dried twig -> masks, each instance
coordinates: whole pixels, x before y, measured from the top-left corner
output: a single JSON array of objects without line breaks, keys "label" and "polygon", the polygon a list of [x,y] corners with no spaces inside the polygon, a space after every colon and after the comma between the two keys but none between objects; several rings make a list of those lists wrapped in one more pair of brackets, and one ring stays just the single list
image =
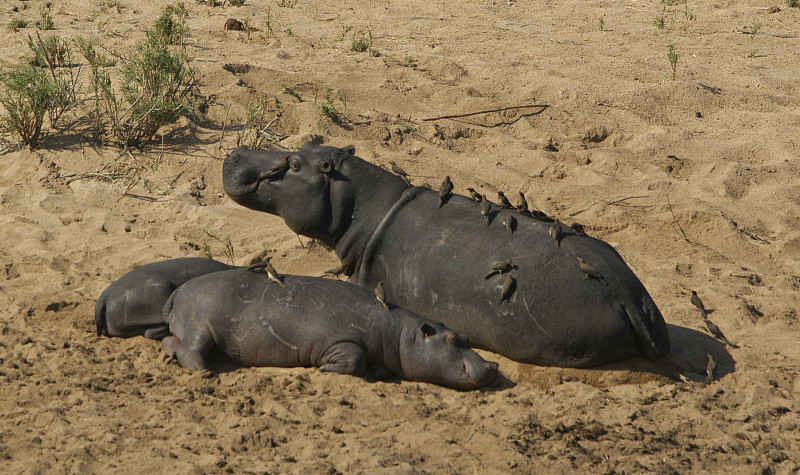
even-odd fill
[{"label": "dried twig", "polygon": [[671,224],[676,227],[680,234],[687,243],[694,244],[686,235],[679,222],[675,214],[670,202],[669,196],[667,193],[666,197],[668,204],[668,208],[672,214],[673,220]]},{"label": "dried twig", "polygon": [[620,199],[607,203],[607,205],[613,205],[627,200],[634,199],[643,198],[647,198],[650,196],[648,195],[641,195],[637,196],[631,196]]},{"label": "dried twig", "polygon": [[721,88],[706,85],[702,83],[698,83],[702,88],[710,92],[715,95],[721,94],[722,90]]},{"label": "dried twig", "polygon": [[762,242],[767,244],[771,243],[769,241],[753,233],[739,227],[737,222],[732,219],[723,212],[720,211],[720,213],[724,218],[728,220],[731,225],[738,231],[743,234],[744,234],[754,240]]},{"label": "dried twig", "polygon": [[782,38],[798,38],[798,35],[782,34],[769,33],[765,32],[748,30],[742,29],[738,29],[737,31],[744,34],[755,35],[761,35]]},{"label": "dried twig", "polygon": [[461,114],[447,115],[434,117],[430,118],[425,118],[421,120],[426,121],[433,121],[441,119],[446,119],[466,117],[470,116],[510,110],[514,110],[528,108],[539,108],[544,109],[551,106],[548,104],[532,104],[530,105],[514,106],[492,109],[480,111]]},{"label": "dried twig", "polygon": [[226,153],[222,145],[222,141],[224,137],[225,132],[226,124],[231,106],[229,105],[227,109],[226,108],[226,113],[222,126],[222,130],[218,145],[219,150],[224,154]]},{"label": "dried twig", "polygon": [[129,193],[129,192],[141,179],[141,173],[140,173],[136,175],[136,179],[131,181],[128,186],[124,192],[117,200],[117,202],[118,202]]}]

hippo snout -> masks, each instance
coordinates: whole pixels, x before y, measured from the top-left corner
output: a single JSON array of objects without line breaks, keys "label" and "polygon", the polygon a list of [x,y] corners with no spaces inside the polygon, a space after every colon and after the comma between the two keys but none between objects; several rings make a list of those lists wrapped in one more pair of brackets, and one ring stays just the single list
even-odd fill
[{"label": "hippo snout", "polygon": [[478,358],[471,358],[465,361],[465,369],[468,376],[474,383],[476,387],[480,387],[485,386],[493,382],[498,377],[498,363],[484,360],[476,354],[474,355]]},{"label": "hippo snout", "polygon": [[259,167],[252,158],[244,155],[244,150],[240,149],[236,149],[229,154],[224,161],[222,170],[224,191],[230,196],[235,199],[251,195],[256,192],[259,182],[259,177],[263,166]]}]

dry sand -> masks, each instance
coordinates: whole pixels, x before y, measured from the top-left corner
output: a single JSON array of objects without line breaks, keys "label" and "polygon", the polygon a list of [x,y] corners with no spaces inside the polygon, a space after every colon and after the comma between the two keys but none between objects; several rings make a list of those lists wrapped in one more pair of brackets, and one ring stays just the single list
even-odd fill
[{"label": "dry sand", "polygon": [[[251,473],[403,473],[602,472],[793,473],[800,465],[800,345],[798,323],[800,297],[800,38],[744,34],[736,30],[757,28],[759,33],[798,35],[800,11],[776,0],[682,3],[670,6],[651,0],[329,2],[314,0],[255,2],[239,7],[212,7],[187,0],[190,53],[203,76],[200,90],[208,105],[197,118],[163,130],[163,143],[129,154],[94,144],[86,123],[47,136],[38,151],[18,151],[8,136],[0,159],[0,470],[5,473]],[[462,392],[406,381],[383,382],[320,373],[315,369],[240,369],[218,364],[219,374],[208,378],[184,370],[163,356],[157,341],[95,337],[92,316],[95,299],[108,284],[136,266],[165,258],[202,255],[204,242],[221,261],[224,247],[205,232],[231,240],[238,265],[268,250],[280,272],[317,275],[337,262],[336,256],[289,231],[280,219],[244,209],[223,195],[220,173],[223,150],[232,150],[247,104],[265,95],[275,131],[288,136],[273,148],[292,148],[310,133],[335,146],[354,145],[360,157],[381,164],[393,159],[420,183],[438,184],[447,173],[461,194],[470,185],[485,193],[525,191],[532,205],[565,221],[583,222],[589,233],[613,244],[645,284],[670,325],[673,353],[659,364],[634,360],[591,370],[540,368],[482,353],[500,363],[504,379],[486,390]],[[91,38],[125,54],[160,13],[159,2],[123,0],[121,12],[98,0],[54,1],[55,35]],[[16,32],[0,29],[0,66],[15,65],[26,52],[27,29]],[[688,297],[693,288],[703,297],[713,320],[739,348],[729,348],[710,337]],[[1,24],[22,17],[36,21],[41,1],[4,1]],[[426,117],[543,102],[551,107],[428,121]],[[318,119],[327,87],[342,118],[339,123]],[[371,52],[350,52],[353,33],[372,30]],[[230,16],[260,29],[251,35],[221,29]],[[708,354],[719,363],[713,383],[702,385]],[[666,50],[671,42],[679,56],[674,82]],[[296,89],[303,103],[286,93],[283,85]],[[664,375],[682,373],[688,384]],[[653,24],[663,14],[663,30]]]}]

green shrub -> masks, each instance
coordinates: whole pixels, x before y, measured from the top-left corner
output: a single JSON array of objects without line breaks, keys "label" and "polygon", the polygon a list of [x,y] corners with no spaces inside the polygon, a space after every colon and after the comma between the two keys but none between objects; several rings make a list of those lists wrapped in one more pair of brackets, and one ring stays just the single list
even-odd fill
[{"label": "green shrub", "polygon": [[51,6],[48,2],[40,8],[40,12],[41,20],[37,22],[37,26],[42,30],[51,30],[55,29],[54,23],[50,11]]},{"label": "green shrub", "polygon": [[190,61],[184,52],[171,52],[163,42],[149,38],[145,42],[137,46],[135,53],[122,67],[122,75],[121,88],[124,101],[129,106],[127,115],[119,117],[116,126],[118,138],[123,145],[139,145],[150,140],[161,126],[177,121],[180,117],[189,115],[192,109],[190,94],[195,85],[197,77],[197,71],[189,65]]},{"label": "green shrub", "polygon": [[[98,137],[102,140],[112,139],[123,146],[141,146],[152,139],[160,127],[174,122],[192,112],[191,94],[197,79],[197,71],[190,66],[190,60],[184,51],[171,51],[168,42],[176,38],[171,35],[164,34],[168,29],[155,27],[148,31],[147,38],[135,47],[133,54],[124,61],[120,73],[119,94],[112,83],[108,68],[113,65],[105,56],[98,52],[92,43],[81,39],[77,42],[90,67],[90,81],[95,94],[95,125]],[[157,23],[166,17],[162,14]]]},{"label": "green shrub", "polygon": [[12,19],[9,26],[11,30],[15,32],[19,30],[20,29],[25,29],[28,25],[28,21],[24,19]]},{"label": "green shrub", "polygon": [[237,135],[237,146],[246,145],[252,150],[261,149],[266,137],[262,132],[271,124],[267,119],[267,114],[268,104],[266,98],[262,96],[254,103],[249,104],[247,114],[245,126]]},{"label": "green shrub", "polygon": [[67,42],[58,37],[53,37],[43,42],[37,33],[36,40],[29,36],[28,45],[34,55],[26,63],[2,74],[0,78],[4,90],[0,100],[5,110],[5,115],[0,116],[0,132],[13,134],[18,137],[20,144],[34,148],[38,146],[41,141],[45,115],[49,119],[50,127],[55,128],[63,114],[79,105],[81,92],[79,69],[73,69],[71,51]]},{"label": "green shrub", "polygon": [[14,134],[18,136],[21,145],[33,148],[39,145],[45,115],[50,101],[52,83],[47,72],[28,63],[17,67],[0,75],[0,82],[4,87],[3,93],[0,97],[0,103],[5,108],[6,114],[0,117],[0,132]]},{"label": "green shrub", "polygon": [[183,17],[179,16],[174,18],[170,10],[165,9],[160,16],[154,23],[151,29],[147,30],[148,38],[152,41],[165,43],[171,45],[179,45],[183,43],[188,33],[188,28]]},{"label": "green shrub", "polygon": [[364,52],[368,50],[372,45],[372,34],[371,30],[367,30],[366,32],[362,31],[353,34],[352,38],[351,47],[351,51],[358,52]]}]

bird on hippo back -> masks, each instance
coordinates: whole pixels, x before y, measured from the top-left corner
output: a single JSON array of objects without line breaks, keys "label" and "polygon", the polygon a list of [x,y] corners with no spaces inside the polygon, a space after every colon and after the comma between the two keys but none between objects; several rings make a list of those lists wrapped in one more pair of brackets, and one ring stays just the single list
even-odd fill
[{"label": "bird on hippo back", "polygon": [[[337,252],[351,281],[370,289],[383,280],[387,301],[438,321],[469,338],[473,346],[490,350],[520,362],[569,367],[588,367],[634,356],[657,359],[667,354],[670,346],[666,322],[645,288],[616,251],[609,244],[563,226],[558,246],[554,246],[550,234],[551,224],[532,218],[520,210],[491,207],[485,217],[476,201],[455,193],[439,208],[439,193],[423,187],[410,187],[404,179],[355,156],[354,147],[337,148],[309,142],[293,153],[237,148],[225,159],[222,170],[224,189],[234,201],[249,208],[280,216],[293,231],[319,240]],[[514,269],[487,279],[483,279],[495,262],[513,260]],[[607,285],[596,278],[588,278],[577,257],[590,264]],[[501,223],[509,221],[509,212],[516,217],[513,234]],[[284,159],[289,165],[276,174],[273,167]],[[508,291],[509,275],[517,285]]]}]

